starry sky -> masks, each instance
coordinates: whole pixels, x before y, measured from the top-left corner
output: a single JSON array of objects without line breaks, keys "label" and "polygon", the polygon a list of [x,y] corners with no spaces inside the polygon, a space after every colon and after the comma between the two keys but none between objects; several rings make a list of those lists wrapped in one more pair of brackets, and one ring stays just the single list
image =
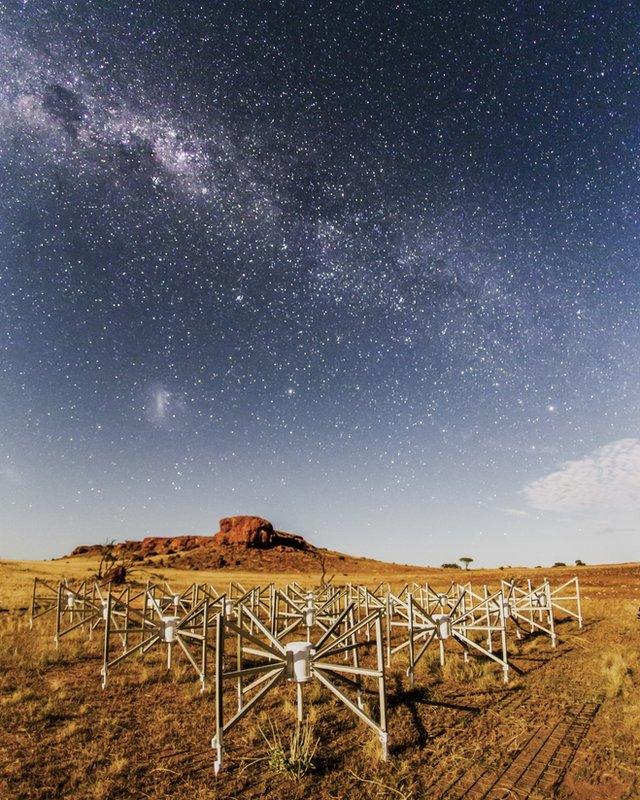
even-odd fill
[{"label": "starry sky", "polygon": [[35,558],[61,555],[77,544],[154,535],[215,532],[220,516],[255,513],[324,547],[408,563],[437,564],[470,555],[477,565],[637,560],[640,511],[640,299],[638,198],[640,186],[640,11],[634,2],[429,2],[239,2],[23,0],[0,5],[0,553],[6,557]]}]

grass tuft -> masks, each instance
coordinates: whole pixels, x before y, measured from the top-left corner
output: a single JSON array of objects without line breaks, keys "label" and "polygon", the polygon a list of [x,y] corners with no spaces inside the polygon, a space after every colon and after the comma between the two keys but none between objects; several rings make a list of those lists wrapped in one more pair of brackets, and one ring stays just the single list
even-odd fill
[{"label": "grass tuft", "polygon": [[267,748],[267,754],[260,760],[265,760],[272,771],[281,774],[286,774],[297,780],[305,776],[315,768],[313,761],[318,745],[311,723],[307,720],[301,723],[297,722],[287,745],[285,744],[278,728],[273,722],[269,719],[269,731],[260,730]]},{"label": "grass tuft", "polygon": [[633,681],[635,670],[635,654],[628,655],[620,652],[609,652],[604,654],[603,658],[602,673],[604,679],[603,683],[603,687],[605,694],[608,698],[613,698],[627,695],[633,685]]}]

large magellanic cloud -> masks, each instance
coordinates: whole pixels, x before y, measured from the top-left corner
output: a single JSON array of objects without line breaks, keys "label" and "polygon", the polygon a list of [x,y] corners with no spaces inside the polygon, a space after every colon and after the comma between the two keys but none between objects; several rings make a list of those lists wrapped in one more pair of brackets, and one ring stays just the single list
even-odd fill
[{"label": "large magellanic cloud", "polygon": [[172,430],[180,423],[187,409],[184,396],[179,392],[173,391],[160,383],[155,383],[148,388],[144,411],[147,421],[157,427]]},{"label": "large magellanic cloud", "polygon": [[558,470],[528,484],[522,492],[528,504],[535,509],[565,513],[594,512],[614,512],[627,513],[640,510],[640,438],[627,438],[613,442],[593,451],[582,459],[567,461]]}]

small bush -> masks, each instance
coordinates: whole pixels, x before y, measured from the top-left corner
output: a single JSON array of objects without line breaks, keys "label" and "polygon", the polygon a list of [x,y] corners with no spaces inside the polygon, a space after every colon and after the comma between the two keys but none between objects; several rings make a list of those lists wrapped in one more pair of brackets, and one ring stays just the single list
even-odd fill
[{"label": "small bush", "polygon": [[313,759],[317,749],[318,744],[309,721],[297,722],[287,747],[284,743],[276,725],[269,719],[270,732],[266,733],[260,728],[262,736],[267,746],[267,754],[263,758],[274,772],[287,774],[296,779],[300,779],[314,769]]},{"label": "small bush", "polygon": [[617,652],[611,652],[604,655],[603,660],[602,672],[604,679],[604,689],[607,697],[612,698],[626,694],[633,685],[634,669],[631,658]]}]

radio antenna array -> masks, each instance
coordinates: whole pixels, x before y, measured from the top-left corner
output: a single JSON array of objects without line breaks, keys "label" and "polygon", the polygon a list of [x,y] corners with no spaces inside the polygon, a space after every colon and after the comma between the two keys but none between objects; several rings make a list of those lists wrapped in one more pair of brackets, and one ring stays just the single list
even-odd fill
[{"label": "radio antenna array", "polygon": [[[224,738],[252,708],[281,683],[288,681],[296,686],[298,720],[303,721],[303,685],[317,680],[362,721],[376,732],[380,740],[382,758],[387,759],[386,697],[381,612],[376,610],[356,623],[353,615],[354,605],[350,603],[316,641],[287,641],[273,634],[249,609],[239,605],[235,619],[222,614],[216,619],[216,727],[212,745],[216,753],[215,768],[216,774],[224,763]],[[369,667],[360,666],[360,650],[369,646],[361,634],[371,622],[375,630],[375,663]],[[365,710],[361,695],[367,691],[366,680],[375,682],[379,710],[375,716]],[[226,712],[225,687],[230,680],[236,684],[236,712],[229,716]],[[235,664],[233,670],[227,667],[228,643],[231,638],[235,638]],[[335,661],[336,657],[344,656],[345,652],[353,654],[353,665]],[[357,693],[354,701],[337,683],[345,684]],[[245,663],[245,655],[261,659],[262,663],[249,665]]]}]

